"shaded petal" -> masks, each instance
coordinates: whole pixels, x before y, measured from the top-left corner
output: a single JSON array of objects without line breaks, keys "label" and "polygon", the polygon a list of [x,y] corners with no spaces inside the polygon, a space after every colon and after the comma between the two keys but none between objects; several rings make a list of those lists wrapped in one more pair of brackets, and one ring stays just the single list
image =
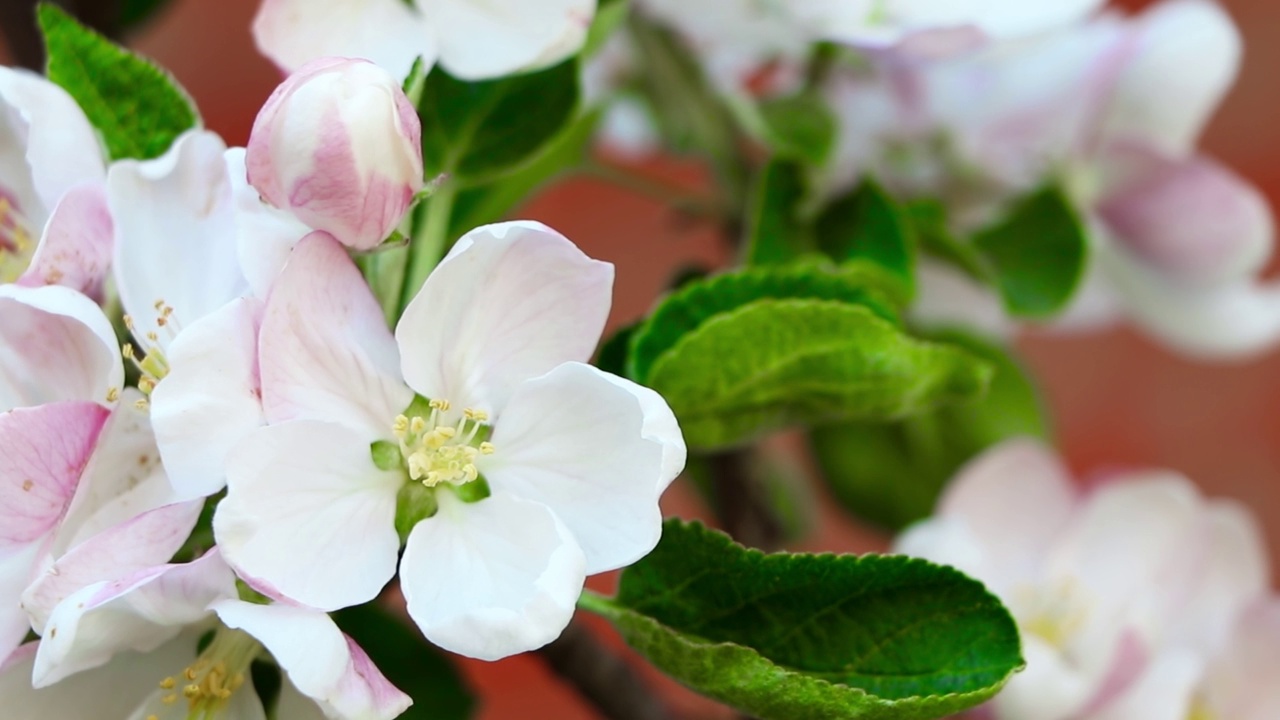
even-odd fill
[{"label": "shaded petal", "polygon": [[414,397],[412,391],[399,380],[400,357],[396,342],[387,328],[383,312],[360,273],[337,241],[325,233],[312,233],[295,248],[266,305],[260,336],[260,360],[264,413],[270,423],[301,419],[340,423],[361,434],[366,444],[389,436],[395,417],[406,409]]},{"label": "shaded petal", "polygon": [[[156,332],[154,343],[166,350],[177,330],[190,325],[248,290],[239,266],[231,189],[224,158],[225,146],[217,134],[195,129],[181,135],[161,158],[146,161],[124,160],[113,164],[108,174],[108,195],[112,214],[116,221],[115,278],[125,311],[133,318],[138,343],[149,346],[146,333]],[[159,327],[157,302],[173,308],[173,316]]]},{"label": "shaded petal", "polygon": [[440,42],[440,63],[455,77],[470,80],[498,77],[553,64],[576,53],[584,43],[596,9],[596,0],[495,0],[479,5],[469,0],[414,0]]},{"label": "shaded petal", "polygon": [[1023,672],[1016,674],[992,702],[997,717],[1043,720],[1069,720],[1089,701],[1094,685],[1056,648],[1033,634],[1023,634],[1022,647],[1027,666]]},{"label": "shaded petal", "polygon": [[126,651],[149,652],[177,636],[187,627],[207,617],[209,605],[217,600],[237,596],[235,577],[215,550],[192,563],[150,568],[117,581],[97,583],[74,593],[56,607],[50,618],[36,658],[32,682],[38,687],[45,687],[76,673],[107,664],[116,654]]},{"label": "shaded petal", "polygon": [[497,492],[478,503],[464,504],[447,491],[438,493],[440,508],[438,514],[417,524],[410,534],[401,565],[401,582],[409,613],[431,642],[451,652],[484,660],[494,660],[541,647],[558,637],[571,619],[585,579],[585,559],[568,528],[545,506]]},{"label": "shaded petal", "polygon": [[911,30],[942,29],[975,25],[992,38],[1001,39],[1035,34],[1080,22],[1103,6],[1106,0],[1057,0],[1052,3],[1027,3],[1015,0],[908,0],[888,3],[885,23]]},{"label": "shaded petal", "polygon": [[96,298],[101,296],[103,282],[109,270],[112,254],[114,227],[108,206],[105,188],[99,181],[74,186],[59,200],[43,230],[40,242],[27,269],[18,282],[27,286],[62,285]]},{"label": "shaded petal", "polygon": [[1137,717],[1146,720],[1186,720],[1190,714],[1192,697],[1203,671],[1204,660],[1190,652],[1166,652],[1153,659],[1151,664],[1120,696],[1108,703],[1102,708],[1089,714],[1090,720],[1132,720]]},{"label": "shaded petal", "polygon": [[642,434],[646,439],[660,443],[663,448],[662,469],[659,475],[658,493],[663,492],[685,468],[688,452],[678,421],[669,405],[661,395],[651,389],[610,373],[601,373],[605,379],[632,394],[639,403],[643,415]]},{"label": "shaded petal", "polygon": [[54,286],[27,288],[14,285],[0,285],[0,410],[70,400],[82,400],[106,403],[109,390],[122,388],[124,379],[123,364],[114,331],[100,308],[90,299],[68,288]]},{"label": "shaded petal", "polygon": [[244,298],[235,300],[184,330],[171,346],[167,356],[171,370],[151,394],[151,420],[155,428],[155,440],[169,478],[179,498],[210,496],[225,487],[225,466],[228,453],[240,440],[265,423],[258,366],[258,339],[263,307],[256,299]]},{"label": "shaded petal", "polygon": [[219,505],[214,521],[215,535],[225,557],[249,583],[265,582],[269,591],[321,610],[334,610],[371,601],[394,575],[400,541],[395,529],[396,496],[404,480],[400,473],[380,471],[374,466],[368,441],[341,425],[309,421],[296,421],[257,429],[235,448],[228,464],[228,495]]},{"label": "shaded petal", "polygon": [[569,528],[585,555],[587,575],[627,566],[650,552],[661,537],[662,518],[657,499],[672,478],[664,475],[665,444],[644,434],[644,412],[636,394],[597,369],[577,363],[566,363],[545,375],[518,385],[491,437],[497,450],[477,464],[493,489],[545,505]]},{"label": "shaded petal", "polygon": [[1207,706],[1211,717],[1228,718],[1232,720],[1269,720],[1280,716],[1280,686],[1273,681],[1280,673],[1280,602],[1272,598],[1256,605],[1239,617],[1233,635],[1226,651],[1220,654],[1211,665],[1202,688],[1202,699]]},{"label": "shaded petal", "polygon": [[32,543],[25,547],[5,554],[0,559],[0,657],[6,656],[20,645],[31,629],[30,619],[21,602],[21,596],[31,581],[37,567],[37,562],[47,554],[47,548],[44,544]]},{"label": "shaded petal", "polygon": [[326,709],[331,717],[389,720],[402,714],[412,703],[410,698],[390,684],[354,641],[343,634],[327,613],[281,604],[257,605],[235,600],[226,600],[213,605],[213,609],[226,626],[246,631],[262,643],[287,674],[292,685]]},{"label": "shaded petal", "polygon": [[603,330],[611,302],[613,266],[588,258],[572,242],[548,227],[535,222],[512,222],[481,227],[462,237],[429,278],[408,307],[396,329],[405,380],[422,396],[485,410],[496,418],[518,382],[542,375],[566,361],[585,362],[593,352]]},{"label": "shaded petal", "polygon": [[259,192],[248,183],[245,148],[229,148],[224,155],[231,184],[238,238],[238,255],[242,270],[253,293],[259,298],[266,300],[273,283],[288,260],[292,249],[313,230],[301,222],[291,213],[275,208],[261,198]]},{"label": "shaded petal", "polygon": [[251,28],[259,50],[286,72],[292,72],[311,60],[326,56],[365,58],[380,65],[400,78],[406,77],[416,58],[423,56],[429,69],[436,57],[435,41],[419,14],[401,0],[263,0]]},{"label": "shaded petal", "polygon": [[956,268],[922,258],[919,268],[918,294],[910,310],[911,320],[927,327],[942,327],[962,325],[986,334],[1001,338],[1013,336],[1015,325],[1006,312],[999,295],[990,288],[983,286]]}]

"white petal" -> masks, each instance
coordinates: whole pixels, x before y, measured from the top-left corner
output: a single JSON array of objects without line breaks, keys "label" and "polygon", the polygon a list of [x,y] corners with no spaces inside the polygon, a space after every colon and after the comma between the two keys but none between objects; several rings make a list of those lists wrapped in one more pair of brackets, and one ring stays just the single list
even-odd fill
[{"label": "white petal", "polygon": [[959,324],[996,337],[1010,337],[1016,327],[1007,314],[997,293],[990,288],[981,285],[959,270],[935,261],[923,260],[919,268],[918,294],[910,310],[912,320],[926,327],[945,327]]},{"label": "white petal", "polygon": [[1186,720],[1190,711],[1192,697],[1203,671],[1204,660],[1191,652],[1166,652],[1155,658],[1143,674],[1118,697],[1088,716],[1092,720],[1133,720],[1138,717],[1144,720]]},{"label": "white petal", "polygon": [[86,297],[68,288],[54,286],[27,288],[11,285],[0,285],[0,410],[67,400],[81,400],[106,403],[109,389],[120,390],[124,379],[123,364],[114,331],[100,308]]},{"label": "white petal", "polygon": [[482,5],[466,0],[414,0],[440,43],[440,62],[452,75],[464,79],[492,78],[553,64],[577,52],[583,45],[596,8],[596,0],[493,0]]},{"label": "white petal", "polygon": [[245,298],[235,300],[184,330],[167,352],[170,370],[151,395],[151,420],[155,428],[155,440],[172,484],[179,497],[190,498],[212,495],[225,487],[225,466],[228,453],[240,440],[265,423],[258,366],[258,338],[262,309],[260,301]]},{"label": "white petal", "polygon": [[325,56],[338,56],[370,59],[401,78],[407,75],[416,58],[423,55],[429,68],[436,56],[435,43],[420,15],[401,0],[263,0],[252,25],[254,38],[260,51],[287,72],[292,72],[311,60]]},{"label": "white petal", "polygon": [[21,605],[22,593],[31,581],[39,558],[43,557],[48,550],[41,544],[32,544],[15,552],[6,553],[0,559],[0,658],[17,649],[31,629],[30,618]]},{"label": "white petal", "polygon": [[496,492],[489,498],[466,505],[447,492],[438,493],[440,508],[438,514],[417,524],[410,535],[401,566],[401,582],[409,613],[430,641],[451,652],[490,661],[538,648],[557,638],[571,619],[585,579],[585,559],[569,531],[547,507]]},{"label": "white petal", "polygon": [[282,595],[308,606],[332,611],[374,599],[393,575],[400,542],[394,526],[397,493],[403,481],[400,473],[379,471],[373,464],[369,442],[340,425],[310,421],[296,421],[257,429],[234,449],[228,464],[228,495],[219,505],[214,522],[215,535],[225,557],[247,582],[274,596]]},{"label": "white petal", "polygon": [[395,417],[407,408],[414,395],[399,379],[400,356],[381,309],[365,281],[340,244],[327,234],[315,232],[299,243],[275,285],[263,316],[260,338],[260,357],[264,412],[269,423],[301,419],[342,423],[362,435],[366,444],[389,436]]},{"label": "white petal", "polygon": [[407,308],[396,330],[406,382],[423,396],[488,411],[495,419],[516,385],[570,361],[585,362],[595,349],[610,309],[613,266],[588,258],[568,239],[539,223],[513,222],[482,227],[462,237]]},{"label": "white petal", "polygon": [[569,528],[585,555],[588,575],[629,565],[650,552],[661,537],[662,518],[657,499],[671,480],[664,466],[665,444],[644,433],[644,413],[636,394],[597,369],[577,363],[566,363],[545,375],[518,385],[491,437],[497,451],[477,465],[494,490],[546,505]]},{"label": "white petal", "polygon": [[976,25],[993,38],[1006,38],[1029,35],[1079,22],[1105,4],[1105,0],[1057,0],[1051,3],[1027,3],[1016,0],[891,0],[885,13],[889,20],[909,29],[943,28],[967,25]]},{"label": "white petal", "polygon": [[[145,347],[149,344],[145,333],[156,332],[155,344],[166,350],[174,334],[247,291],[247,284],[239,268],[231,188],[224,159],[225,146],[217,135],[200,129],[184,133],[162,157],[146,161],[125,160],[113,164],[108,174],[108,198],[116,223],[115,278],[125,311],[132,316],[138,342]],[[174,309],[165,326],[158,326],[158,301]]]},{"label": "white petal", "polygon": [[1202,697],[1212,717],[1234,720],[1269,720],[1280,716],[1280,687],[1273,680],[1280,672],[1280,603],[1271,598],[1250,609],[1239,617],[1229,647],[1211,664],[1202,688]]},{"label": "white petal", "polygon": [[257,190],[248,183],[244,148],[228,148],[224,156],[231,185],[238,238],[238,254],[242,270],[255,296],[264,300],[268,297],[272,284],[286,263],[292,250],[300,240],[312,231],[292,214],[278,209],[265,202]]},{"label": "white petal", "polygon": [[1093,689],[1089,681],[1059,649],[1045,642],[1033,634],[1023,634],[1023,652],[1028,666],[1024,671],[1014,676],[992,703],[997,717],[1015,720],[1068,720],[1087,703]]},{"label": "white petal", "polygon": [[387,681],[354,642],[344,635],[328,615],[318,611],[281,604],[257,605],[229,599],[216,604],[212,607],[226,626],[246,631],[262,643],[285,672],[293,686],[327,710],[331,717],[367,720],[389,720],[400,715],[412,704],[411,700]]},{"label": "white petal", "polygon": [[662,471],[659,476],[659,493],[663,492],[684,469],[687,459],[687,448],[677,419],[664,398],[653,390],[610,373],[601,373],[605,379],[632,394],[640,404],[643,417],[642,433],[646,439],[661,443],[663,447]]}]

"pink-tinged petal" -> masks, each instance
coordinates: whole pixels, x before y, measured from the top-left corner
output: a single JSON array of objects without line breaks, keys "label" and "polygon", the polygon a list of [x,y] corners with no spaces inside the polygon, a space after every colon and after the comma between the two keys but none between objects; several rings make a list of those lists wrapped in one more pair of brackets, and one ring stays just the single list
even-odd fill
[{"label": "pink-tinged petal", "polygon": [[228,464],[228,494],[218,507],[214,522],[215,535],[226,559],[239,571],[270,584],[274,591],[304,605],[331,611],[373,600],[394,574],[400,542],[394,526],[397,493],[404,480],[400,473],[380,471],[373,463],[369,441],[340,425],[310,421],[296,421],[257,429],[235,448]]},{"label": "pink-tinged petal", "polygon": [[582,47],[596,9],[596,0],[544,0],[534,3],[523,0],[499,0],[482,5],[464,0],[416,0],[417,5],[440,40],[440,62],[453,76],[465,79],[481,79],[498,77],[553,64],[574,54]]},{"label": "pink-tinged petal", "polygon": [[30,265],[18,282],[27,286],[62,285],[96,298],[101,296],[103,283],[110,267],[114,228],[107,202],[105,188],[99,181],[74,186],[61,199],[52,211]]},{"label": "pink-tinged petal", "polygon": [[1239,617],[1228,647],[1211,664],[1201,688],[1200,701],[1211,717],[1232,720],[1270,720],[1280,716],[1280,686],[1274,680],[1280,673],[1280,603],[1273,597],[1250,608]]},{"label": "pink-tinged petal", "polygon": [[1186,720],[1190,711],[1193,694],[1204,670],[1204,659],[1193,653],[1184,651],[1173,651],[1159,654],[1139,677],[1120,695],[1101,708],[1093,710],[1088,716],[1092,720],[1133,720],[1138,717],[1144,720]]},{"label": "pink-tinged petal", "polygon": [[68,288],[56,286],[29,288],[12,285],[0,285],[0,410],[71,400],[80,400],[107,403],[110,390],[122,389],[124,377],[123,365],[114,331],[100,308],[90,299]]},{"label": "pink-tinged petal", "polygon": [[438,514],[417,524],[411,532],[401,564],[401,585],[411,617],[431,642],[454,653],[489,661],[536,649],[557,638],[570,621],[585,580],[585,558],[569,530],[548,507],[498,492],[479,502],[466,505],[446,491],[437,494],[440,505]]},{"label": "pink-tinged petal", "polygon": [[671,478],[664,475],[665,444],[645,435],[643,408],[634,393],[610,380],[607,374],[580,363],[566,363],[545,375],[518,385],[493,432],[494,455],[481,458],[477,465],[494,490],[545,505],[569,528],[586,558],[586,573],[593,574],[629,565],[649,553],[661,537],[662,516],[657,501]]},{"label": "pink-tinged petal", "polygon": [[327,710],[330,717],[390,720],[402,714],[412,703],[410,698],[390,684],[354,641],[343,634],[327,614],[313,610],[280,604],[257,605],[229,599],[215,604],[213,608],[225,626],[243,630],[259,640],[285,672],[293,686]]},{"label": "pink-tinged petal", "polygon": [[1070,720],[1088,702],[1092,689],[1091,681],[1058,649],[1033,634],[1024,634],[1022,647],[1027,666],[1024,671],[1014,676],[992,703],[997,718],[1036,720]]},{"label": "pink-tinged petal", "polygon": [[423,56],[429,68],[436,56],[434,37],[428,31],[418,13],[401,0],[263,0],[252,25],[253,35],[259,50],[287,73],[294,71],[310,61],[323,56],[338,56],[364,58],[379,64],[398,77],[406,76],[417,57]]},{"label": "pink-tinged petal", "polygon": [[1241,60],[1241,37],[1227,11],[1218,3],[1205,0],[1170,0],[1156,4],[1139,18],[1131,31],[1131,56],[1125,64],[1106,110],[1104,132],[1112,139],[1135,139],[1154,144],[1161,151],[1179,158],[1192,152],[1203,129],[1237,76]]},{"label": "pink-tinged petal", "polygon": [[53,531],[66,513],[109,412],[97,404],[84,402],[68,402],[14,410],[0,415],[0,554],[19,550],[27,544],[40,541]]},{"label": "pink-tinged petal", "polygon": [[258,366],[258,339],[263,305],[256,299],[244,298],[233,301],[184,330],[167,352],[170,370],[151,395],[151,420],[155,428],[155,441],[173,487],[179,497],[190,498],[209,496],[224,488],[227,455],[240,440],[265,423]]},{"label": "pink-tinged petal", "polygon": [[325,233],[314,233],[303,240],[294,250],[267,303],[260,333],[260,359],[264,412],[270,423],[301,419],[340,423],[359,433],[366,444],[390,436],[392,422],[411,402],[414,394],[399,378],[400,356],[381,309],[365,281],[340,244]]},{"label": "pink-tinged petal", "polygon": [[157,508],[87,539],[60,557],[34,580],[23,595],[22,603],[37,631],[42,631],[56,607],[74,593],[96,583],[119,580],[166,563],[182,547],[198,520],[203,504],[200,500]]},{"label": "pink-tinged petal", "polygon": [[70,188],[86,180],[101,180],[104,176],[104,156],[95,131],[74,99],[59,86],[31,72],[4,67],[0,71],[0,124],[5,142],[0,143],[0,165],[6,185],[20,178],[24,185],[28,180],[35,197],[18,197],[20,201],[39,201],[43,208],[23,207],[25,213],[39,212],[39,223],[43,224],[44,216]]},{"label": "pink-tinged petal", "polygon": [[292,250],[300,240],[313,231],[292,214],[274,207],[262,199],[258,191],[248,183],[244,148],[229,148],[225,155],[232,191],[238,237],[238,252],[241,268],[254,295],[265,300],[269,295],[272,284],[286,263]]},{"label": "pink-tinged petal", "polygon": [[[180,136],[162,157],[145,161],[125,160],[113,164],[108,174],[108,198],[116,226],[114,268],[116,282],[125,311],[132,316],[138,342],[145,347],[154,343],[166,350],[176,333],[246,292],[248,286],[239,268],[236,231],[229,179],[224,158],[225,146],[217,134],[194,129]],[[160,322],[163,306],[172,307],[172,316]],[[149,342],[146,333],[156,332],[156,339]]]},{"label": "pink-tinged petal", "polygon": [[1231,170],[1210,159],[1198,156],[1187,160],[1169,160],[1137,147],[1117,148],[1115,162],[1127,165],[1123,173],[1128,176],[1098,205],[1098,214],[1117,243],[1126,251],[1172,281],[1200,286],[1251,276],[1262,269],[1273,248],[1275,230],[1271,210],[1264,196]]},{"label": "pink-tinged petal", "polygon": [[482,227],[462,237],[407,308],[396,329],[406,381],[421,395],[487,411],[496,418],[518,383],[544,374],[565,362],[585,362],[595,349],[609,312],[614,272],[611,264],[592,260],[561,234],[537,222],[512,222]]},{"label": "pink-tinged petal", "polygon": [[74,674],[107,664],[115,655],[126,651],[149,652],[176,637],[189,626],[209,617],[208,606],[219,600],[236,597],[235,576],[215,551],[191,563],[150,568],[112,582],[95,583],[74,593],[55,608],[46,626],[35,664],[32,682],[38,687],[46,687]]}]

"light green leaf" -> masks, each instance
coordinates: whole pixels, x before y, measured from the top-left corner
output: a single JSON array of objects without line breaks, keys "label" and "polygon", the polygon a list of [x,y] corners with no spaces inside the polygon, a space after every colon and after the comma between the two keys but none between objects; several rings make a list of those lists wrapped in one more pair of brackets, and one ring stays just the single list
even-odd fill
[{"label": "light green leaf", "polygon": [[854,515],[894,531],[931,514],[938,495],[963,464],[987,448],[1003,440],[1016,436],[1049,437],[1049,428],[1038,393],[1026,371],[1002,347],[956,330],[931,334],[931,339],[955,344],[988,361],[996,369],[989,391],[984,397],[946,407],[892,424],[852,423],[825,426],[811,431],[811,444],[826,481],[841,504]]},{"label": "light green leaf", "polygon": [[461,184],[475,184],[492,180],[531,161],[577,114],[579,95],[577,59],[572,59],[545,70],[493,80],[469,82],[453,78],[438,64],[427,77],[419,109],[421,119],[424,160],[428,176],[449,172]]},{"label": "light green leaf", "polygon": [[708,451],[732,447],[768,432],[794,425],[813,425],[852,419],[891,421],[929,410],[939,405],[975,397],[985,391],[991,372],[990,366],[958,349],[913,340],[865,306],[830,300],[797,299],[765,299],[714,316],[683,337],[655,361],[644,382],[665,397],[680,422],[687,443],[693,449]]},{"label": "light green leaf", "polygon": [[774,158],[761,170],[754,195],[746,244],[746,263],[750,265],[783,264],[794,260],[813,245],[811,228],[800,218],[800,210],[807,193],[804,167],[790,160]]},{"label": "light green leaf", "polygon": [[767,141],[776,154],[802,161],[812,166],[822,166],[827,162],[834,148],[837,135],[837,121],[834,114],[820,94],[812,91],[803,91],[796,94],[764,101],[760,106],[760,112],[764,122]]},{"label": "light green leaf", "polygon": [[1083,276],[1087,255],[1087,235],[1083,223],[1067,197],[1059,188],[1049,187],[1021,199],[1000,222],[976,235],[972,242],[992,266],[1007,309],[1013,315],[1034,318],[1049,318],[1063,310],[1073,296]]},{"label": "light green leaf", "polygon": [[841,301],[866,305],[887,320],[897,321],[897,316],[862,273],[848,273],[813,264],[778,267],[751,268],[688,282],[664,300],[640,329],[636,331],[631,350],[628,376],[641,382],[645,381],[658,358],[671,349],[683,338],[717,316],[762,299],[803,298]]},{"label": "light green leaf", "polygon": [[76,100],[101,135],[111,160],[128,158],[151,159],[161,156],[180,134],[198,125],[199,118],[190,98],[171,76],[148,61],[114,44],[104,37],[82,25],[60,8],[47,2],[38,7],[38,20],[46,42],[49,79],[63,88]]},{"label": "light green leaf", "polygon": [[909,296],[913,292],[914,280],[915,250],[911,224],[907,215],[899,204],[880,186],[869,178],[852,192],[836,200],[819,215],[815,225],[815,234],[819,248],[837,262],[859,259],[870,260],[886,268],[898,277]]},{"label": "light green leaf", "polygon": [[361,646],[389,681],[412,698],[414,702],[411,708],[399,716],[400,720],[464,720],[472,716],[476,703],[472,692],[453,664],[444,653],[426,641],[411,622],[399,620],[373,603],[337,611],[333,616],[340,628]]},{"label": "light green leaf", "polygon": [[630,0],[600,0],[585,42],[580,54],[584,58],[591,58],[600,50],[618,29],[626,19],[630,10]]},{"label": "light green leaf", "polygon": [[976,706],[993,696],[1023,664],[1016,625],[1003,605],[979,583],[952,569],[905,557],[766,554],[736,545],[724,534],[674,519],[665,525],[663,538],[652,554],[623,572],[616,600],[587,596],[582,605],[611,619],[628,643],[658,667],[692,689],[764,720],[923,720],[939,718]]}]

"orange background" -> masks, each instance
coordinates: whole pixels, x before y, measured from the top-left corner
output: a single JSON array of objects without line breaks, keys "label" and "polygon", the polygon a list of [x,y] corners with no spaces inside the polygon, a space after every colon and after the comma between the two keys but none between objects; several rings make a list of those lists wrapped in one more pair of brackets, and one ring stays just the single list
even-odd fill
[{"label": "orange background", "polygon": [[[1089,336],[1025,338],[1019,347],[1042,382],[1056,423],[1059,444],[1071,464],[1082,473],[1137,465],[1176,468],[1196,480],[1210,495],[1234,497],[1252,507],[1263,520],[1273,557],[1280,558],[1280,351],[1243,363],[1208,365],[1189,363],[1130,331],[1118,330]],[[689,261],[720,262],[724,260],[713,235],[684,227],[657,203],[590,180],[568,180],[536,199],[523,214],[548,222],[579,243],[590,255],[617,263],[619,271],[613,320],[616,325],[641,315],[675,269]],[[247,30],[257,0],[174,0],[169,10],[135,37],[135,46],[170,69],[197,99],[207,125],[233,144],[244,144],[257,109],[279,79],[273,67],[256,54]],[[1242,79],[1208,132],[1208,149],[1264,188],[1275,207],[1280,196],[1280,99],[1275,80],[1280,68],[1280,4],[1266,0],[1226,0],[1246,36],[1246,61]],[[482,698],[484,720],[523,718],[589,719],[597,717],[533,657],[518,657],[497,664],[463,661],[463,669]],[[866,551],[883,547],[884,540],[855,526],[826,505],[818,532],[802,544],[807,549]],[[660,680],[674,702],[701,717],[729,717],[722,710]],[[679,515],[701,513],[696,501],[678,484],[664,503]],[[691,168],[667,164],[646,168],[678,181],[697,181]],[[607,588],[609,577],[592,583]],[[604,626],[601,634],[617,643]]]}]

